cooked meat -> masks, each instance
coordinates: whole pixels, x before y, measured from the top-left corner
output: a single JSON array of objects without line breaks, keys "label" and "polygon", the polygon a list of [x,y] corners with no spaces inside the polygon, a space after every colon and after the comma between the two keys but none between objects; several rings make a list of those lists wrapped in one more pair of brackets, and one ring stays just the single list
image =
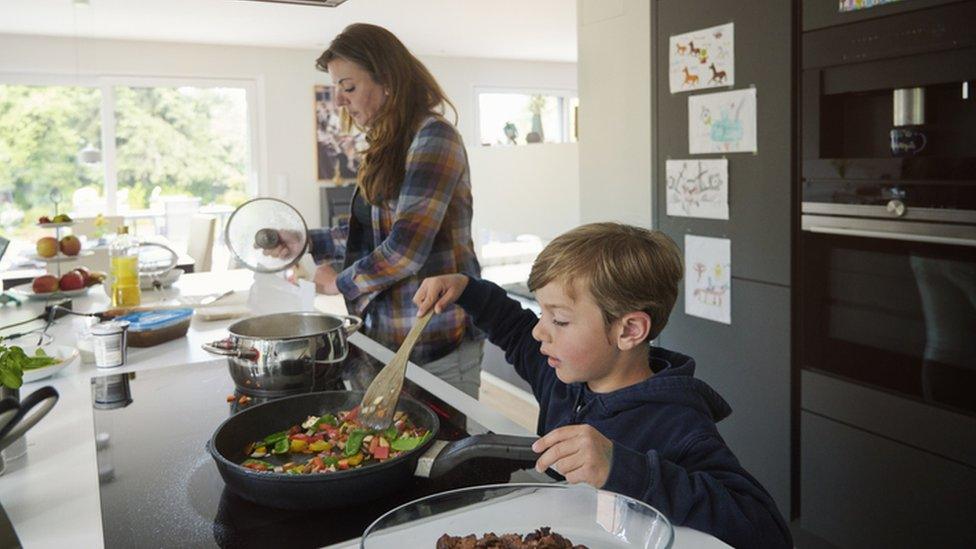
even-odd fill
[{"label": "cooked meat", "polygon": [[557,533],[551,531],[551,527],[543,527],[523,536],[512,533],[499,536],[492,532],[487,533],[478,539],[473,533],[463,537],[444,534],[437,540],[436,549],[589,549],[583,545],[575,545],[569,540]]}]

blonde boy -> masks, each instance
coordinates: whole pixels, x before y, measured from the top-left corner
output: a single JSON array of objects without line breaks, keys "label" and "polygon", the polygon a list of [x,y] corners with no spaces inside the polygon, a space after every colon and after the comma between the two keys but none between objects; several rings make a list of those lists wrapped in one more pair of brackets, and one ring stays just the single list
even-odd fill
[{"label": "blonde boy", "polygon": [[663,330],[677,297],[682,271],[680,252],[672,240],[662,233],[615,223],[596,223],[578,227],[554,239],[535,260],[528,283],[542,310],[541,318],[523,308],[495,284],[458,274],[426,278],[414,298],[420,316],[432,307],[439,313],[457,302],[503,351],[518,373],[529,382],[540,405],[537,470],[553,468],[571,483],[581,482],[641,499],[665,513],[675,523],[708,532],[736,547],[791,547],[790,532],[768,493],[742,468],[719,434],[714,423],[732,413],[727,403],[704,382],[693,377],[695,364],[690,357],[648,344]]}]

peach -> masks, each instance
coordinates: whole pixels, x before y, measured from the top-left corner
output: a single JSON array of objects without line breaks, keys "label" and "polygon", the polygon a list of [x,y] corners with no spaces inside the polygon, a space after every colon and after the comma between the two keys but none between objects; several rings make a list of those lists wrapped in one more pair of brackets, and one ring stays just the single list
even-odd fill
[{"label": "peach", "polygon": [[53,237],[47,236],[49,237],[44,237],[38,240],[36,244],[36,250],[38,255],[42,257],[54,257],[58,251],[58,241]]}]

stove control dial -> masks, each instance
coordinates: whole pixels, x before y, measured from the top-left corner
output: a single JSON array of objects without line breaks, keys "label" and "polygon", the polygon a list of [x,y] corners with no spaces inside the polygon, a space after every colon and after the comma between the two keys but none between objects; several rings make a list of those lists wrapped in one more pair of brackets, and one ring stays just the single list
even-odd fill
[{"label": "stove control dial", "polygon": [[886,208],[887,212],[891,214],[896,217],[903,217],[906,212],[906,206],[903,201],[895,199],[888,201]]}]

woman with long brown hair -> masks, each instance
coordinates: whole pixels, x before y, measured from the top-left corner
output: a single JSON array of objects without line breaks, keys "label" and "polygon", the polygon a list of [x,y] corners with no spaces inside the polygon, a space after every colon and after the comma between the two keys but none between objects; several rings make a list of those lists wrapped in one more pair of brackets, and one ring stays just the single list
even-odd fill
[{"label": "woman with long brown hair", "polygon": [[[412,298],[423,278],[456,272],[479,278],[480,271],[471,236],[472,200],[467,157],[459,131],[443,117],[446,106],[457,112],[429,71],[391,32],[378,26],[358,23],[344,29],[317,60],[317,68],[329,73],[336,88],[336,102],[346,119],[365,132],[368,145],[359,170],[350,219],[330,229],[310,230],[311,253],[316,262],[342,258],[344,268],[338,273],[327,263],[319,265],[314,281],[323,293],[343,295],[351,312],[364,318],[364,333],[394,350],[398,347],[415,321],[417,309]],[[477,399],[484,339],[460,307],[452,307],[433,317],[413,350],[411,360]]]}]

